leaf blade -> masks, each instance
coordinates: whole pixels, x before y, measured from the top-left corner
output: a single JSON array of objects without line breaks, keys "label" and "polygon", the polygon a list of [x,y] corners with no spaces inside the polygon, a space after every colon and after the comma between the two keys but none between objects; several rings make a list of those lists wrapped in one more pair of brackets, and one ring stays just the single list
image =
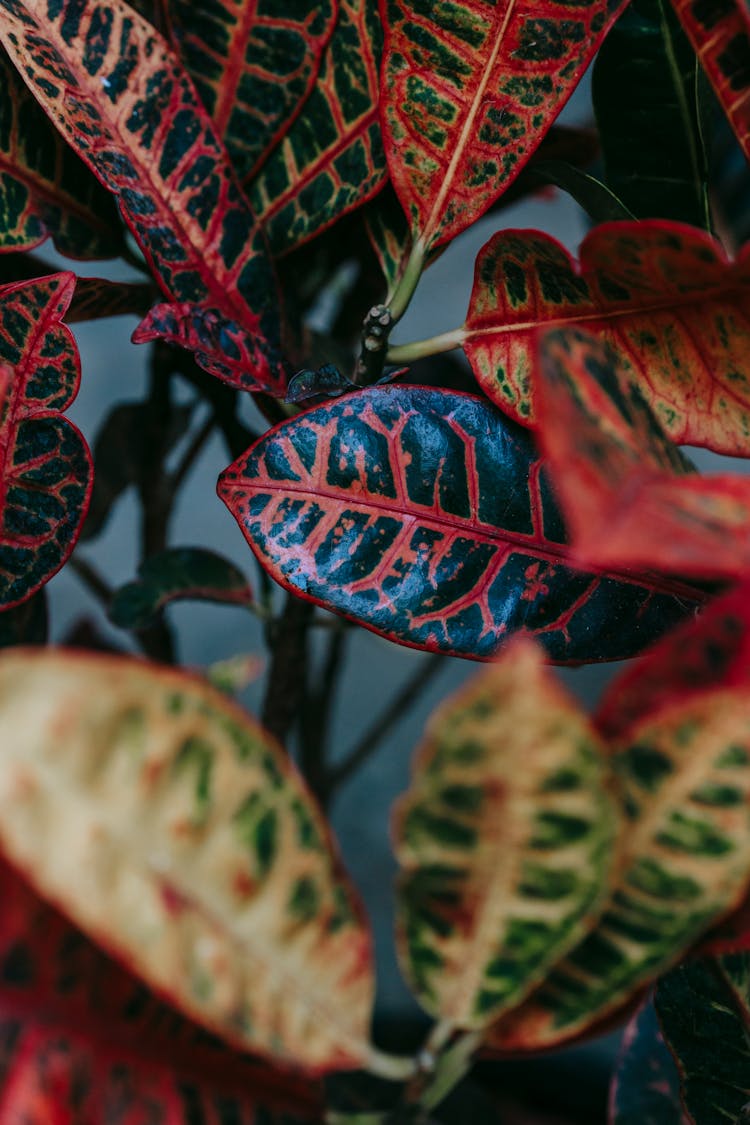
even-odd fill
[{"label": "leaf blade", "polygon": [[[396,385],[369,389],[314,409],[273,429],[222,474],[218,488],[260,562],[283,586],[403,644],[490,660],[514,629],[537,634],[554,661],[605,659],[643,647],[652,628],[662,629],[682,611],[668,592],[691,598],[688,588],[664,587],[650,593],[632,577],[571,572],[558,511],[529,437],[482,400],[463,394]],[[605,622],[611,612],[624,624],[617,636]]]},{"label": "leaf blade", "polygon": [[501,659],[433,714],[413,765],[411,785],[394,810],[393,832],[400,873],[398,885],[397,948],[408,980],[423,1007],[437,1018],[462,1028],[481,1028],[525,997],[550,967],[592,927],[607,895],[620,813],[608,792],[603,753],[584,716],[545,671],[540,648],[523,641],[510,645]]},{"label": "leaf blade", "polygon": [[674,1060],[664,1040],[652,1000],[648,998],[626,1028],[616,1070],[610,1090],[608,1125],[690,1125],[680,1103],[680,1084]]},{"label": "leaf blade", "polygon": [[[0,707],[22,758],[7,746],[2,849],[44,895],[61,904],[74,920],[187,1013],[233,1045],[312,1072],[360,1065],[367,1057],[372,981],[369,938],[356,897],[344,877],[323,820],[281,750],[243,711],[199,678],[121,658],[61,651],[14,649],[0,655]],[[44,808],[42,834],[32,828]],[[52,745],[69,750],[55,755]]]}]

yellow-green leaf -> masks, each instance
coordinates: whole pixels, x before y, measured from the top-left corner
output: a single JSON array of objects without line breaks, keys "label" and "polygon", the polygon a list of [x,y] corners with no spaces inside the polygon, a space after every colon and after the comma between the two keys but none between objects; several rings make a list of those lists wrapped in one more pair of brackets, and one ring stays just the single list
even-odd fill
[{"label": "yellow-green leaf", "polygon": [[130,659],[46,649],[12,649],[0,655],[0,848],[42,894],[184,1011],[232,1044],[314,1072],[363,1065],[369,1057],[368,1032],[373,984],[369,935],[355,895],[344,876],[323,819],[279,746],[240,709],[198,677]]},{"label": "yellow-green leaf", "polygon": [[568,698],[544,666],[542,650],[525,640],[509,645],[502,660],[482,674],[434,715],[417,759],[411,787],[396,809],[396,850],[403,872],[399,887],[399,949],[404,970],[422,1005],[434,1015],[462,1027],[482,1027],[529,992],[551,966],[594,925],[607,894],[619,820],[597,738],[581,710]]},{"label": "yellow-green leaf", "polygon": [[745,692],[718,690],[689,699],[648,718],[631,730],[627,744],[612,759],[622,790],[629,823],[625,829],[623,862],[618,882],[596,929],[555,967],[543,985],[517,1010],[500,1021],[490,1036],[490,1045],[504,1050],[541,1048],[568,1040],[618,1008],[645,984],[671,967],[712,923],[735,907],[745,893],[750,872],[750,699]]}]

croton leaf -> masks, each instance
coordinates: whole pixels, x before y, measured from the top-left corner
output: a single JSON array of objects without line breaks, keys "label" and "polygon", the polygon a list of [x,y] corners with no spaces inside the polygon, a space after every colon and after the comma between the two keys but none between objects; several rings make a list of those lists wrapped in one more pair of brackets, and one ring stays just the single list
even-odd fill
[{"label": "croton leaf", "polygon": [[[221,310],[204,305],[182,303],[178,304],[160,304],[153,307],[131,335],[134,343],[142,343],[160,339],[179,345],[193,352],[198,365],[231,386],[244,391],[266,391],[279,396],[284,396],[287,376],[285,364],[279,352],[260,336],[250,336],[240,323],[227,319]],[[258,368],[258,355],[265,355],[268,361],[264,367]]]},{"label": "croton leaf", "polygon": [[700,99],[706,100],[705,80],[695,53],[680,26],[668,0],[632,0],[607,37],[595,61],[593,73],[593,96],[606,170],[606,182],[637,218],[669,218],[704,228],[711,228],[707,193],[708,165],[701,132]]},{"label": "croton leaf", "polygon": [[685,30],[692,42],[703,67],[746,154],[750,157],[750,11],[745,0],[721,0],[707,3],[703,0],[671,0]]},{"label": "croton leaf", "polygon": [[319,76],[301,112],[257,175],[246,183],[251,203],[264,224],[272,251],[279,255],[302,243],[374,195],[385,179],[386,169],[378,117],[378,72],[383,34],[374,0],[340,0],[338,21],[322,60]]},{"label": "croton leaf", "polygon": [[656,1007],[666,1041],[675,1057],[681,1078],[683,1099],[691,1121],[698,1125],[724,1125],[729,1121],[742,1125],[750,1109],[750,954],[733,954],[722,957],[691,960],[678,967],[660,981],[656,991]]},{"label": "croton leaf", "polygon": [[341,869],[325,823],[281,749],[244,712],[200,678],[125,658],[62,650],[9,649],[0,654],[0,717],[10,737],[3,740],[0,847],[38,890],[174,1004],[232,1044],[314,1072],[363,1065],[371,1054],[368,1037],[372,987],[370,941],[356,898]]},{"label": "croton leaf", "polygon": [[606,737],[622,739],[636,722],[692,695],[719,687],[746,689],[750,684],[750,584],[743,584],[722,597],[712,600],[698,615],[687,620],[671,631],[645,653],[606,689],[596,714],[596,726]]},{"label": "croton leaf", "polygon": [[690,698],[633,727],[625,744],[610,758],[619,783],[628,820],[623,837],[621,864],[613,892],[596,928],[569,954],[558,963],[538,990],[520,1007],[501,1019],[491,1033],[492,1046],[506,1050],[535,1049],[566,1041],[611,1012],[675,962],[720,917],[730,912],[743,898],[750,879],[750,818],[746,815],[750,793],[750,700],[745,691],[719,690]]},{"label": "croton leaf", "polygon": [[8,608],[25,600],[59,570],[71,553],[88,507],[92,478],[91,458],[87,445],[76,427],[61,415],[76,397],[80,376],[78,352],[71,334],[60,322],[74,291],[75,277],[67,272],[43,279],[0,287],[0,607]]},{"label": "croton leaf", "polygon": [[563,0],[545,0],[544,4],[503,0],[490,7],[478,0],[430,5],[421,0],[381,0],[386,37],[383,76],[383,129],[391,179],[412,227],[416,249],[425,251],[456,236],[489,208],[527,162],[595,54],[609,26],[625,3],[620,0],[581,0],[572,7]]},{"label": "croton leaf", "polygon": [[703,597],[695,589],[623,574],[573,571],[560,517],[528,433],[510,422],[489,403],[473,396],[413,386],[373,387],[311,410],[271,430],[221,475],[218,492],[230,508],[262,565],[285,587],[400,642],[416,647],[490,660],[511,633],[522,630],[538,636],[552,660],[565,662],[612,659],[636,652]]},{"label": "croton leaf", "polygon": [[51,235],[59,252],[74,258],[106,258],[118,255],[123,249],[123,229],[113,200],[49,123],[6,55],[0,50],[0,251],[34,248]]},{"label": "croton leaf", "polygon": [[123,315],[145,316],[158,294],[154,286],[146,282],[115,282],[100,278],[80,277],[76,279],[76,289],[66,319],[68,323],[72,323]]},{"label": "croton leaf", "polygon": [[664,221],[608,223],[593,230],[581,244],[579,265],[555,239],[536,231],[503,231],[492,238],[478,255],[467,320],[459,337],[483,391],[515,419],[527,425],[538,421],[531,376],[536,364],[536,331],[550,324],[563,325],[584,322],[616,348],[642,384],[643,392],[674,442],[703,446],[728,454],[746,454],[750,448],[750,380],[746,373],[750,357],[750,251],[746,250],[730,265],[720,244],[703,231]]},{"label": "croton leaf", "polygon": [[545,669],[543,650],[523,639],[509,644],[502,657],[433,715],[415,761],[411,787],[396,806],[394,824],[395,850],[402,871],[398,891],[398,948],[405,974],[422,1005],[435,1017],[459,1027],[484,1027],[502,1011],[519,1002],[542,979],[548,968],[592,929],[607,896],[620,818],[609,790],[602,749],[585,716]]},{"label": "croton leaf", "polygon": [[116,626],[129,629],[141,629],[148,625],[162,608],[174,601],[186,599],[203,600],[246,606],[252,601],[252,592],[243,573],[224,557],[204,548],[184,547],[168,549],[151,556],[140,566],[137,580],[122,587],[115,592],[109,608],[109,617]]},{"label": "croton leaf", "polygon": [[616,353],[595,338],[574,328],[548,332],[542,344],[542,396],[539,437],[551,467],[551,472],[573,539],[573,556],[584,566],[645,567],[710,579],[736,579],[750,571],[750,480],[730,474],[704,477],[685,472],[687,466],[644,399],[640,382],[627,371]]},{"label": "croton leaf", "polygon": [[0,936],[0,1120],[35,1125],[141,1125],[146,1122],[185,1125],[199,1121],[223,1122],[259,1120],[290,1123],[320,1119],[317,1091],[309,1081],[277,1073],[268,1065],[228,1050],[168,1007],[78,931],[58,912],[36,896],[20,877],[3,863],[0,868],[3,913]]},{"label": "croton leaf", "polygon": [[274,282],[261,231],[241,191],[211,121],[175,54],[152,26],[121,0],[113,0],[104,8],[94,4],[84,6],[77,0],[0,0],[0,38],[29,88],[73,148],[117,198],[123,215],[165,293],[174,301],[209,304],[244,327],[257,381],[276,377],[266,348],[252,346],[260,333],[276,344],[278,331]]},{"label": "croton leaf", "polygon": [[338,0],[306,0],[284,8],[257,0],[223,0],[198,10],[190,0],[169,0],[169,21],[182,58],[242,180],[247,178],[288,128],[301,109],[316,80],[323,52],[331,36],[338,10]]},{"label": "croton leaf", "polygon": [[610,1090],[608,1125],[690,1125],[680,1102],[680,1081],[674,1060],[664,1040],[651,996],[632,1018],[625,1032],[617,1066]]},{"label": "croton leaf", "polygon": [[0,648],[21,644],[43,644],[47,641],[48,621],[46,591],[40,589],[37,593],[19,605],[12,608],[0,611]]}]

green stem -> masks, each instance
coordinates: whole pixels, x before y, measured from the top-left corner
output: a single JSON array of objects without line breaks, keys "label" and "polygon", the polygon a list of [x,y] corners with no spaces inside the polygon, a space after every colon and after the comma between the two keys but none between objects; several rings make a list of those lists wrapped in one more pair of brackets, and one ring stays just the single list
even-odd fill
[{"label": "green stem", "polygon": [[462,347],[465,337],[465,330],[463,327],[422,340],[394,346],[388,349],[386,357],[386,363],[397,365],[414,362],[420,359],[447,352]]},{"label": "green stem", "polygon": [[424,266],[426,254],[426,246],[418,239],[413,246],[403,274],[396,286],[388,305],[394,323],[401,319],[409,305],[421,276]]}]

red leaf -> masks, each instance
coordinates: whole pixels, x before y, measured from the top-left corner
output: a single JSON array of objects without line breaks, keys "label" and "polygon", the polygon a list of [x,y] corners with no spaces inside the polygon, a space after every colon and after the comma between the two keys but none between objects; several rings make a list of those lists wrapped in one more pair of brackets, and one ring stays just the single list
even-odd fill
[{"label": "red leaf", "polygon": [[144,1125],[159,1121],[165,1125],[188,1125],[197,1119],[213,1122],[220,1108],[234,1120],[251,1120],[271,1108],[294,1113],[297,1120],[320,1120],[317,1086],[222,1047],[147,991],[143,984],[111,960],[54,909],[38,899],[20,877],[2,862],[0,872],[3,910],[0,922],[0,1039],[5,1047],[0,1058],[0,1123],[10,1125]]},{"label": "red leaf", "polygon": [[228,151],[240,179],[248,178],[278,140],[288,131],[315,83],[324,49],[330,39],[338,10],[338,0],[308,0],[296,5],[265,5],[259,0],[221,0],[197,12],[192,0],[169,0],[169,18],[181,57]]},{"label": "red leaf", "polygon": [[614,680],[605,693],[596,714],[596,725],[607,738],[623,740],[629,729],[646,717],[693,695],[721,687],[738,688],[750,686],[750,584],[745,584],[711,602],[696,616],[671,631]]},{"label": "red leaf", "polygon": [[538,418],[531,375],[535,365],[535,331],[543,326],[583,323],[616,348],[672,440],[734,454],[750,452],[750,326],[750,247],[731,264],[719,243],[706,233],[682,224],[658,221],[608,223],[594,229],[582,243],[578,264],[557,241],[537,231],[506,231],[493,236],[477,257],[473,291],[461,341],[483,391],[521,424],[537,424]]},{"label": "red leaf", "polygon": [[72,258],[113,257],[122,252],[123,230],[113,201],[47,120],[6,55],[0,52],[0,252],[33,248],[51,236],[60,252]]},{"label": "red leaf", "polygon": [[89,503],[92,480],[91,458],[87,445],[77,429],[60,415],[70,406],[77,393],[80,373],[78,355],[71,333],[60,322],[73,294],[76,278],[67,272],[44,279],[0,287],[0,370],[4,371],[5,396],[0,408],[0,607],[7,608],[22,602],[42,586],[65,563],[73,548]]},{"label": "red leaf", "polygon": [[[175,54],[147,22],[121,0],[82,8],[78,0],[62,0],[50,5],[44,0],[0,0],[0,39],[35,96],[69,142],[118,200],[123,214],[165,293],[178,302],[207,302],[251,333],[276,338],[275,288],[260,229],[238,185],[210,119]],[[268,364],[255,372],[257,382],[274,383],[279,375]]]},{"label": "red leaf", "polygon": [[671,0],[674,7],[746,155],[750,158],[750,14],[746,0],[723,0],[719,3],[707,3],[703,0]]},{"label": "red leaf", "polygon": [[750,479],[731,475],[701,477],[690,473],[690,466],[669,440],[646,403],[639,382],[632,381],[613,350],[579,329],[549,331],[543,341],[539,440],[550,462],[552,477],[572,535],[574,556],[579,565],[653,569],[704,579],[736,579],[750,571]]},{"label": "red leaf", "polygon": [[422,252],[453,238],[486,211],[523,168],[576,85],[618,12],[625,6],[623,0],[579,0],[573,5],[561,0],[501,0],[492,7],[477,0],[431,5],[415,0],[381,0],[386,39],[383,78],[384,139],[391,177]]}]

